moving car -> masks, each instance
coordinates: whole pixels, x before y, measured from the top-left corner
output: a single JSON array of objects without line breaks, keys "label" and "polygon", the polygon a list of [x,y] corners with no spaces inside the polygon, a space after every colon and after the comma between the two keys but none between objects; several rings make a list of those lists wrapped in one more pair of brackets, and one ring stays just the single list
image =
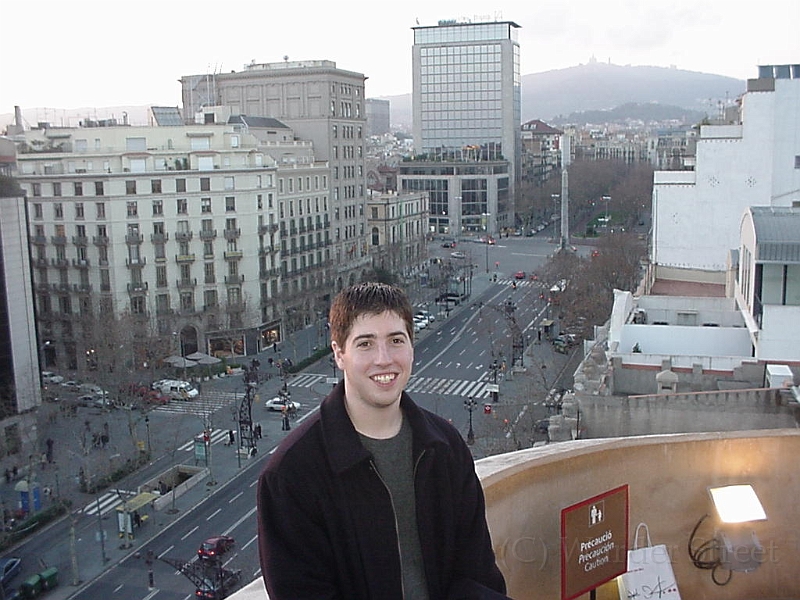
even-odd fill
[{"label": "moving car", "polygon": [[69,381],[64,381],[60,383],[61,386],[69,390],[75,391],[79,391],[80,389],[80,383],[76,381],[72,380],[67,380]]},{"label": "moving car", "polygon": [[456,246],[455,242],[445,242],[440,246],[443,248],[453,248]]},{"label": "moving car", "polygon": [[196,398],[199,394],[198,390],[192,386],[189,382],[177,380],[161,380],[152,384],[152,389],[159,391],[164,395],[170,398],[178,400],[191,400]]},{"label": "moving car", "polygon": [[226,535],[222,535],[209,538],[202,543],[198,549],[198,556],[202,559],[206,559],[215,558],[226,553],[234,547],[235,541],[233,537]]},{"label": "moving car", "polygon": [[434,322],[436,320],[434,315],[426,310],[419,310],[415,313],[414,317],[422,317],[426,319],[430,323]]},{"label": "moving car", "polygon": [[514,274],[514,278],[518,280],[520,280],[525,279],[526,275],[524,271],[518,271]]},{"label": "moving car", "polygon": [[63,376],[58,375],[53,372],[47,371],[43,371],[41,374],[42,383],[47,384],[61,384],[64,380]]},{"label": "moving car", "polygon": [[428,319],[427,318],[423,316],[419,316],[415,315],[413,319],[415,324],[419,325],[419,329],[423,329],[427,327],[429,323]]},{"label": "moving car", "polygon": [[291,409],[298,410],[301,406],[299,402],[293,401],[286,401],[282,398],[279,395],[270,399],[265,402],[265,406],[268,410],[273,411],[283,411],[287,406]]},{"label": "moving car", "polygon": [[452,258],[462,259],[466,258],[466,256],[464,252],[459,251],[455,251],[450,253]]},{"label": "moving car", "polygon": [[241,577],[241,570],[220,569],[218,573],[216,573],[212,576],[204,577],[199,581],[196,588],[195,597],[207,600],[221,600],[225,598],[233,592]]}]

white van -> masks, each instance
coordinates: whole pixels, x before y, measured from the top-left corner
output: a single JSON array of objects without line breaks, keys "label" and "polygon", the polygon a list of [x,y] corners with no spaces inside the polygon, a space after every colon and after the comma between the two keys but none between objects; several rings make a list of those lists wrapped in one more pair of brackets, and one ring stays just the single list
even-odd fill
[{"label": "white van", "polygon": [[162,380],[157,383],[156,389],[169,398],[179,400],[191,400],[196,398],[199,394],[198,390],[192,386],[189,382],[177,380]]}]

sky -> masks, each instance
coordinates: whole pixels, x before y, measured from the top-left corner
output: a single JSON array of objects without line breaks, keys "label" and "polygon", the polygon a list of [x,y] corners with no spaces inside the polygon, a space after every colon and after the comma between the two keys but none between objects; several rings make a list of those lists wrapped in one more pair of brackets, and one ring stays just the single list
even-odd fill
[{"label": "sky", "polygon": [[671,67],[744,79],[756,77],[758,64],[800,63],[800,3],[796,0],[764,0],[742,3],[723,0],[541,0],[491,1],[401,0],[397,1],[311,0],[289,2],[241,0],[232,3],[197,0],[28,0],[2,3],[0,45],[0,114],[11,113],[17,104],[27,111],[39,107],[38,119],[57,122],[58,109],[147,105],[180,106],[180,76],[242,70],[245,64],[299,60],[333,60],[339,68],[367,75],[367,98],[411,93],[411,66],[412,26],[435,25],[439,19],[510,20],[520,25],[519,36],[522,75],[581,65],[593,59],[618,65]]}]

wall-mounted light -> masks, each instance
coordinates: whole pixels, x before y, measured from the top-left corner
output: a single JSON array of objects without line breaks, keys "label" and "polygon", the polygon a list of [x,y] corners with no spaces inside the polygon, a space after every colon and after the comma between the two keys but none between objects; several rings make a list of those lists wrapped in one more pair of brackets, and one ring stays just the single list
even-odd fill
[{"label": "wall-mounted light", "polygon": [[[752,486],[748,484],[711,487],[709,493],[718,517],[718,523],[713,538],[695,547],[694,542],[699,527],[709,515],[704,515],[695,526],[690,537],[688,547],[690,557],[696,567],[712,570],[712,580],[719,585],[724,585],[729,582],[734,571],[747,572],[758,568],[763,559],[763,549],[750,523],[754,521],[766,520],[766,514]],[[729,571],[728,577],[724,580],[717,579],[717,573],[720,569]]]}]

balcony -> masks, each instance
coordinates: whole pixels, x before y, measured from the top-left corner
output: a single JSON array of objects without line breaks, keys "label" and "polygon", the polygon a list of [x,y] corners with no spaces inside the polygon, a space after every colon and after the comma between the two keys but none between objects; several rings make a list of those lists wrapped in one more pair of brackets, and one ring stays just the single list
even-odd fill
[{"label": "balcony", "polygon": [[109,237],[107,236],[93,236],[93,241],[94,245],[99,246],[108,246],[109,242]]},{"label": "balcony", "polygon": [[243,256],[243,251],[239,250],[234,251],[224,251],[224,258],[227,260],[240,260]]},{"label": "balcony", "polygon": [[134,282],[127,284],[127,289],[128,293],[133,295],[146,293],[148,289],[148,282]]},{"label": "balcony", "polygon": [[266,225],[260,225],[258,231],[259,235],[264,235],[269,233],[273,233],[277,232],[279,228],[279,224],[270,224]]},{"label": "balcony", "polygon": [[234,229],[224,229],[224,238],[229,241],[237,239],[241,236],[241,228],[236,228]]},{"label": "balcony", "polygon": [[79,294],[92,294],[92,286],[89,284],[73,284],[73,291]]},{"label": "balcony", "polygon": [[67,241],[67,240],[66,236],[52,236],[51,239],[51,243],[55,245],[66,245]]},{"label": "balcony", "polygon": [[205,229],[201,229],[199,233],[200,239],[206,241],[215,239],[217,236],[217,230],[215,229],[209,230]]},{"label": "balcony", "polygon": [[72,240],[74,245],[79,246],[87,246],[88,244],[88,237],[86,236],[73,236]]},{"label": "balcony", "polygon": [[197,282],[196,278],[188,278],[186,279],[181,279],[177,280],[176,285],[179,289],[191,289],[196,287]]},{"label": "balcony", "polygon": [[[800,519],[800,503],[795,502],[798,488],[795,457],[800,453],[800,432],[793,428],[755,431],[672,434],[584,440],[553,444],[490,457],[475,462],[486,499],[486,513],[497,562],[506,579],[509,597],[519,600],[533,600],[561,598],[561,510],[622,485],[629,485],[630,536],[639,522],[647,523],[655,544],[665,544],[670,555],[675,578],[683,598],[698,600],[800,598],[800,554],[797,550],[797,524]],[[756,571],[734,574],[728,586],[714,584],[709,570],[695,568],[686,550],[690,536],[699,518],[709,512],[708,487],[733,483],[752,483],[767,513],[768,520],[752,523],[764,549],[764,561]],[[266,598],[262,577],[230,596],[228,600],[253,600]],[[598,600],[615,600],[619,597],[615,579],[597,588]],[[697,531],[701,542],[713,538],[713,529],[708,523]],[[724,579],[728,573],[724,570],[718,575]],[[589,598],[588,592],[578,598]]]},{"label": "balcony", "polygon": [[168,233],[152,233],[151,236],[151,242],[155,244],[161,244],[166,243],[169,239]]},{"label": "balcony", "polygon": [[259,275],[260,279],[268,279],[278,277],[281,275],[281,271],[278,267],[273,269],[267,269],[260,271]]},{"label": "balcony", "polygon": [[176,241],[190,241],[193,237],[193,231],[177,231],[175,234]]},{"label": "balcony", "polygon": [[49,263],[47,258],[38,258],[34,259],[34,265],[35,267],[44,268],[48,267]]},{"label": "balcony", "polygon": [[235,285],[242,284],[245,279],[244,274],[243,274],[237,276],[225,275],[225,284],[230,285]]},{"label": "balcony", "polygon": [[143,235],[141,234],[128,233],[125,237],[126,244],[131,245],[137,245],[143,243]]},{"label": "balcony", "polygon": [[87,259],[72,259],[72,263],[73,267],[84,269],[86,269],[90,267],[90,261]]},{"label": "balcony", "polygon": [[35,245],[39,245],[42,246],[47,244],[47,237],[43,235],[35,235],[30,237],[30,242]]},{"label": "balcony", "polygon": [[268,255],[276,254],[279,250],[278,246],[271,245],[262,246],[259,250],[259,254],[263,256],[264,255]]},{"label": "balcony", "polygon": [[175,256],[176,263],[190,263],[195,261],[195,256],[194,252],[189,254],[179,254]]},{"label": "balcony", "polygon": [[140,268],[146,265],[146,257],[140,257],[136,258],[126,258],[126,266],[130,268]]},{"label": "balcony", "polygon": [[59,258],[55,259],[51,259],[51,265],[58,268],[65,268],[69,267],[69,260],[65,258]]}]

